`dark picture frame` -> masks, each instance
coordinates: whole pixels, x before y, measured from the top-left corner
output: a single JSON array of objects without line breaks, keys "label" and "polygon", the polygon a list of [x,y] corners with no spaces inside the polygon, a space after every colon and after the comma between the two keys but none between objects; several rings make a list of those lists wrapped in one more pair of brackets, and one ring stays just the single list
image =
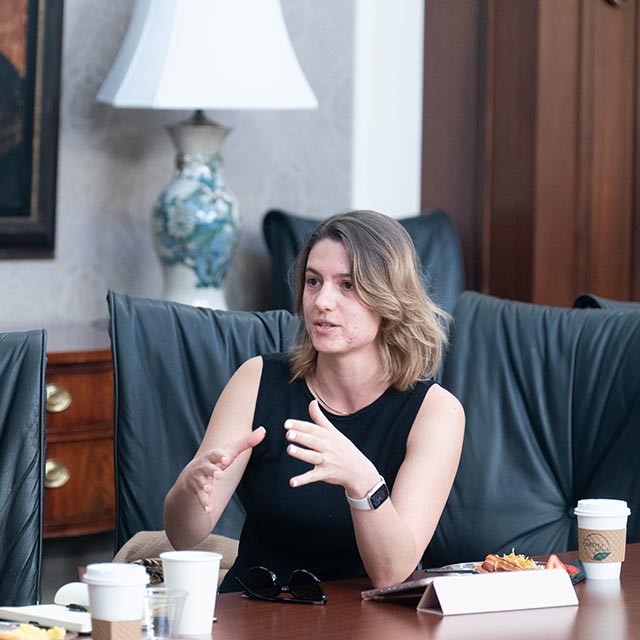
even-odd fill
[{"label": "dark picture frame", "polygon": [[12,24],[0,36],[0,258],[39,258],[54,257],[55,229],[58,134],[62,32],[63,0],[0,0],[4,15],[0,17],[5,25]]}]

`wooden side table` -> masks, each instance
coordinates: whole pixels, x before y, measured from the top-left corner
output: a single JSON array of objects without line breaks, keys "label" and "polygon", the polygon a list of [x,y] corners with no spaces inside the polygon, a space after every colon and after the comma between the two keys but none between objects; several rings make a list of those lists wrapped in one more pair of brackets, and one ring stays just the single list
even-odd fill
[{"label": "wooden side table", "polygon": [[50,538],[83,535],[108,531],[114,529],[115,519],[114,464],[113,453],[114,422],[113,411],[113,369],[109,338],[106,327],[80,325],[47,329],[47,365],[46,374],[47,396],[46,433],[47,446],[44,515],[44,538]]}]

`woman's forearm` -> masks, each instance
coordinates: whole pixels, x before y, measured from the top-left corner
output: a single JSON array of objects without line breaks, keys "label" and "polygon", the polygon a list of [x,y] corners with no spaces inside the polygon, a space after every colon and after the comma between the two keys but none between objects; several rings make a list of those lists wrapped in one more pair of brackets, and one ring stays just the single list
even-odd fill
[{"label": "woman's forearm", "polygon": [[164,505],[164,525],[167,536],[175,549],[188,549],[199,543],[211,532],[217,521],[217,517],[213,518],[214,512],[207,513],[198,500],[196,495],[180,486],[179,480],[167,494]]},{"label": "woman's forearm", "polygon": [[391,501],[389,499],[375,511],[357,511],[352,509],[352,516],[358,549],[366,571],[374,587],[388,586],[405,580],[414,571],[421,559],[423,545],[417,543],[411,530],[401,519]]}]

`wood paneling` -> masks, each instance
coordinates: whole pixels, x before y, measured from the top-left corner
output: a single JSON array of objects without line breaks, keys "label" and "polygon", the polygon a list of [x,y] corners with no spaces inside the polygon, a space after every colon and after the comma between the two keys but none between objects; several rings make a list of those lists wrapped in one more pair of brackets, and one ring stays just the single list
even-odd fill
[{"label": "wood paneling", "polygon": [[640,23],[637,0],[620,9],[603,0],[563,0],[557,3],[534,0],[483,0],[455,2],[425,0],[425,64],[424,89],[423,208],[440,206],[450,212],[461,233],[469,287],[498,296],[555,305],[570,305],[577,295],[586,291],[621,300],[640,299],[639,217],[639,77],[638,46]]},{"label": "wood paneling", "polygon": [[535,154],[534,177],[534,190],[532,206],[534,247],[531,272],[532,287],[530,299],[558,305],[568,304],[575,296],[575,292],[586,290],[587,282],[581,282],[579,274],[584,274],[581,249],[584,234],[588,227],[588,216],[581,217],[580,195],[587,192],[579,182],[580,153],[579,146],[581,118],[580,111],[580,93],[583,81],[580,75],[581,54],[578,36],[581,22],[578,6],[583,0],[564,0],[558,3],[539,3],[539,33],[536,117],[535,126],[536,138],[533,142]]},{"label": "wood paneling", "polygon": [[490,166],[485,176],[490,195],[483,203],[483,217],[487,230],[484,241],[483,252],[486,267],[482,280],[482,289],[504,298],[531,297],[534,212],[534,185],[531,178],[534,174],[534,148],[537,84],[533,73],[537,55],[537,39],[529,25],[536,24],[538,3],[534,0],[507,1],[490,3],[487,24],[488,42],[492,45],[491,64],[487,69],[491,76],[491,107],[485,110],[484,129],[492,134],[486,138],[485,147]]},{"label": "wood paneling", "polygon": [[596,3],[593,12],[593,94],[582,98],[591,101],[593,117],[593,161],[591,175],[582,176],[592,184],[590,217],[591,223],[590,254],[590,283],[592,289],[608,297],[626,299],[631,293],[631,273],[634,134],[636,27],[634,12],[637,8],[637,3],[623,9],[617,9],[604,2]]},{"label": "wood paneling", "polygon": [[424,69],[423,100],[425,116],[423,120],[422,203],[429,202],[430,206],[443,208],[451,214],[459,229],[465,230],[461,235],[467,280],[473,289],[479,287],[481,252],[476,240],[482,232],[477,206],[480,195],[475,189],[479,183],[477,173],[481,168],[477,160],[481,152],[481,132],[478,127],[480,103],[479,96],[480,79],[483,73],[483,60],[478,56],[482,49],[479,44],[481,15],[478,3],[467,0],[446,0],[438,2],[427,1],[425,5],[425,20],[429,30],[425,32],[425,62]]},{"label": "wood paneling", "polygon": [[632,235],[634,249],[632,253],[632,295],[634,300],[640,300],[640,7],[636,11],[635,64],[635,112],[634,145],[634,184],[633,221],[634,231]]}]

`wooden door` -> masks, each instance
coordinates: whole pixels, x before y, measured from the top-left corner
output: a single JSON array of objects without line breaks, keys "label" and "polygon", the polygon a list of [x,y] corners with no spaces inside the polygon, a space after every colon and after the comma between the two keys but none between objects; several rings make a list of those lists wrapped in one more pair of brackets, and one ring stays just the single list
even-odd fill
[{"label": "wooden door", "polygon": [[562,0],[425,0],[424,126],[422,208],[438,206],[450,211],[461,233],[469,287],[497,296],[554,305],[570,305],[577,295],[586,291],[621,300],[640,299],[640,165],[639,138],[640,110],[639,15],[638,0]]}]

